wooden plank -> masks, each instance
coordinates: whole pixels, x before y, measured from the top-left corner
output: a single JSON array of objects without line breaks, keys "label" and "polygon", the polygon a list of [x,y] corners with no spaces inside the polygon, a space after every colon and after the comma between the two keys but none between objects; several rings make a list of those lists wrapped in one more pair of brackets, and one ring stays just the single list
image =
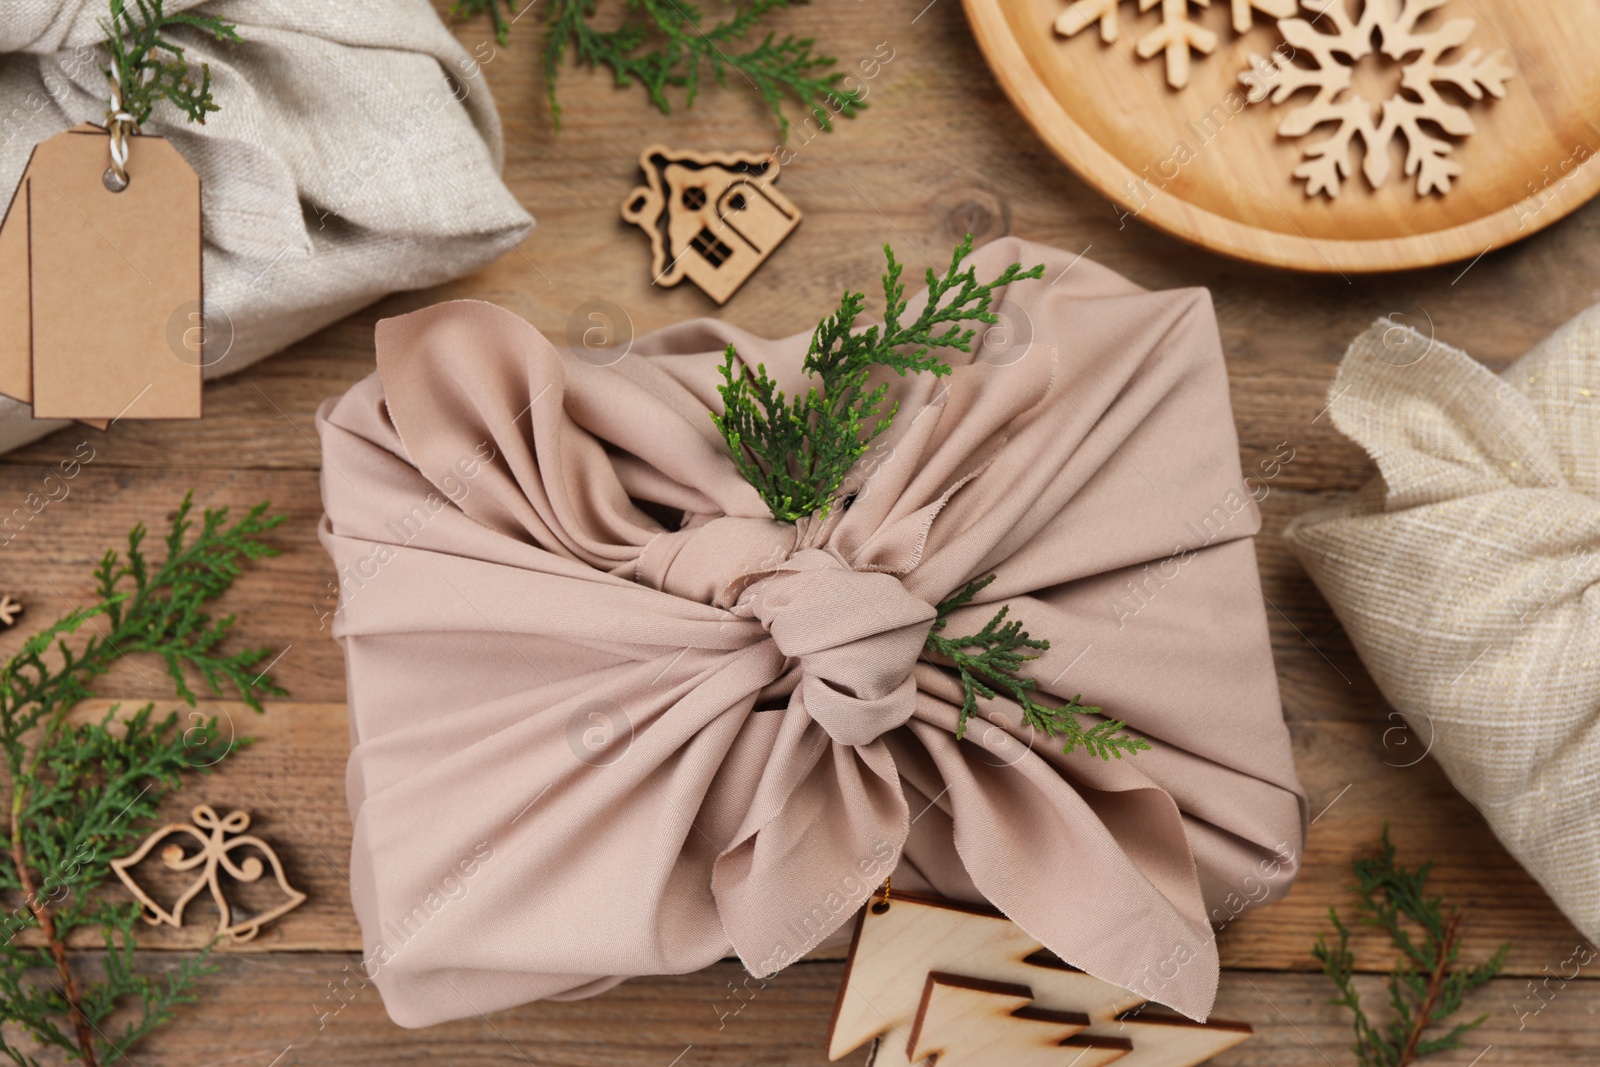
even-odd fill
[{"label": "wooden plank", "polygon": [[[1470,912],[1463,939],[1465,958],[1486,957],[1504,941],[1513,943],[1506,974],[1535,976],[1565,959],[1582,939],[1521,867],[1493,839],[1480,814],[1454,790],[1431,760],[1403,767],[1413,756],[1382,742],[1388,724],[1317,722],[1293,724],[1296,757],[1317,818],[1307,842],[1304,871],[1287,899],[1261,910],[1242,910],[1252,886],[1238,886],[1239,899],[1222,905],[1212,921],[1221,927],[1219,950],[1224,967],[1302,971],[1315,968],[1309,947],[1327,926],[1326,909],[1335,903],[1348,914],[1351,899],[1345,890],[1351,858],[1372,849],[1387,819],[1403,862],[1414,865],[1430,858],[1437,864],[1430,886]],[[201,709],[258,741],[210,776],[199,777],[163,807],[163,818],[180,821],[197,802],[223,809],[245,808],[255,815],[254,828],[276,846],[294,884],[310,896],[305,905],[233,952],[359,950],[361,937],[350,909],[347,876],[351,830],[343,790],[343,767],[349,745],[343,705],[275,702],[260,717],[237,704],[207,702]],[[197,948],[209,937],[209,912],[197,903],[196,925],[178,932],[165,927],[143,930],[141,942],[164,949]],[[1359,929],[1354,946],[1365,968],[1387,968],[1391,957],[1386,940]],[[102,714],[109,701],[85,703],[75,714],[84,717]],[[77,945],[94,945],[86,930]]]},{"label": "wooden plank", "polygon": [[[172,510],[192,486],[198,505],[244,508],[265,498],[290,519],[273,536],[285,554],[250,568],[219,609],[240,612],[243,640],[289,651],[274,670],[295,700],[336,703],[345,699],[344,659],[330,636],[328,618],[336,606],[334,568],[315,537],[321,508],[318,471],[302,469],[223,469],[170,464],[159,469],[115,467],[117,444],[98,442],[97,432],[81,428],[54,437],[49,465],[0,464],[0,557],[8,588],[29,609],[15,629],[0,634],[0,654],[10,654],[27,635],[84,602],[92,594],[91,570],[107,548],[120,545],[133,524],[143,522],[159,534]],[[1350,721],[1380,720],[1388,711],[1327,605],[1277,535],[1291,516],[1333,498],[1280,488],[1275,483],[1262,483],[1265,528],[1257,543],[1261,579],[1287,716],[1292,720],[1323,718]],[[102,684],[101,691],[131,697],[160,692],[148,667],[124,665]],[[63,478],[61,464],[92,455],[70,479]]]},{"label": "wooden plank", "polygon": [[[635,980],[587,1001],[539,1003],[415,1031],[403,1031],[388,1020],[375,987],[361,979],[355,954],[282,954],[224,957],[221,973],[205,981],[197,1005],[181,1008],[175,1022],[135,1049],[133,1062],[178,1067],[239,1063],[278,1067],[387,1067],[392,1064],[560,1064],[564,1067],[740,1067],[752,1063],[823,1067],[828,1029],[842,963],[800,963],[764,982],[749,978],[736,963],[724,962],[696,974]],[[1348,1012],[1327,1002],[1331,987],[1322,976],[1235,971],[1225,974],[1214,1014],[1249,1023],[1256,1032],[1247,1042],[1209,1062],[1216,1067],[1322,1067],[1351,1063]],[[1564,1067],[1600,1056],[1600,1031],[1592,1023],[1600,1008],[1600,981],[1580,979],[1551,985],[1541,1001],[1518,980],[1499,979],[1467,999],[1462,1017],[1492,1013],[1462,1051],[1428,1058],[1429,1067],[1469,1067],[1492,1044],[1484,1063],[1513,1062],[1522,1067]],[[1378,1013],[1383,997],[1378,978],[1359,979],[1363,999]],[[868,1053],[856,1052],[838,1062],[863,1065]],[[85,953],[77,963],[92,974],[97,960]]]},{"label": "wooden plank", "polygon": [[[121,466],[124,439],[77,426],[32,447],[38,460],[0,464],[0,553],[11,588],[30,609],[17,629],[0,635],[0,654],[13,650],[27,634],[82,602],[93,588],[89,573],[105,549],[121,543],[131,525],[141,521],[158,531],[187,488],[195,487],[200,505],[244,507],[267,498],[290,519],[274,536],[286,555],[253,567],[223,606],[229,611],[248,603],[246,639],[278,648],[293,647],[277,669],[296,700],[341,701],[345,698],[343,659],[329,637],[325,614],[335,609],[333,568],[315,538],[321,510],[317,470],[305,468],[273,469],[190,467],[172,461],[160,467]],[[1275,478],[1251,483],[1262,500],[1264,527],[1256,545],[1287,717],[1369,720],[1387,713],[1380,697],[1328,607],[1278,535],[1292,516],[1336,498],[1331,492],[1305,493],[1288,485],[1301,452]],[[310,401],[297,429],[276,414],[280,443],[291,448],[301,432],[312,434]],[[259,442],[228,453],[242,456],[271,455],[275,448]],[[1246,469],[1258,471],[1275,453],[1246,455]],[[73,478],[62,477],[63,465],[84,458]],[[105,689],[136,696],[143,686]]]},{"label": "wooden plank", "polygon": [[[1308,722],[1291,724],[1297,766],[1308,793],[1313,823],[1307,840],[1304,869],[1287,898],[1278,903],[1228,922],[1230,907],[1211,918],[1222,927],[1218,944],[1224,967],[1314,970],[1310,949],[1318,934],[1331,929],[1326,910],[1334,904],[1349,921],[1354,898],[1347,890],[1352,858],[1374,851],[1387,821],[1402,864],[1413,867],[1430,860],[1436,862],[1429,889],[1466,910],[1463,958],[1483,959],[1508,940],[1512,945],[1506,973],[1535,975],[1567,958],[1582,938],[1527,873],[1494,838],[1482,815],[1451,786],[1436,763],[1426,759],[1408,767],[1421,750],[1414,737],[1409,748],[1398,745],[1399,736],[1383,737],[1393,723],[1355,724]],[[1358,929],[1352,942],[1362,968],[1388,968],[1393,956],[1386,939],[1373,930]]]},{"label": "wooden plank", "polygon": [[[406,312],[433,300],[419,301],[417,294],[400,294],[344,320],[263,363],[206,385],[206,419],[179,428],[154,422],[123,422],[104,433],[85,434],[81,427],[71,427],[0,457],[0,466],[51,467],[83,438],[92,442],[103,466],[160,469],[175,465],[200,469],[318,469],[320,460],[313,419],[318,406],[374,371],[373,328],[378,319]],[[1306,360],[1300,351],[1275,351],[1267,368],[1240,357],[1232,344],[1227,348],[1234,415],[1239,426],[1241,467],[1260,478],[1258,467],[1287,443],[1295,456],[1270,483],[1275,488],[1324,491],[1350,490],[1362,484],[1373,471],[1359,448],[1341,436],[1322,412],[1335,367],[1333,359]],[[462,294],[503,304],[541,325],[556,344],[565,344],[565,322],[555,323],[519,292],[462,290]],[[818,291],[802,309],[814,321],[829,310],[836,297]],[[750,323],[750,329],[775,336],[808,328],[799,318],[782,330],[773,327],[771,317]],[[865,261],[858,277],[846,279],[850,285],[871,286],[879,266]],[[635,334],[670,324],[663,316],[648,327],[630,312]],[[785,318],[792,318],[799,301],[784,300]],[[569,297],[574,307],[587,298],[574,286]],[[579,266],[562,262],[564,273]]]},{"label": "wooden plank", "polygon": [[[1545,1002],[1528,993],[1522,980],[1500,979],[1468,996],[1461,1014],[1463,1021],[1490,1012],[1488,1022],[1466,1038],[1463,1049],[1426,1058],[1427,1067],[1470,1067],[1474,1064],[1515,1063],[1522,1067],[1543,1067],[1591,1061],[1600,1050],[1600,1031],[1593,1026],[1593,1013],[1600,1009],[1600,981],[1554,982]],[[1242,971],[1225,972],[1214,1013],[1249,1023],[1256,1032],[1250,1040],[1210,1062],[1216,1067],[1323,1067],[1353,1063],[1349,1011],[1327,1003],[1333,987],[1322,975],[1289,975]],[[1358,978],[1358,989],[1369,1012],[1382,1020],[1386,997],[1380,978]],[[1548,1004],[1537,1017],[1518,1013],[1532,1011],[1540,1003]]]},{"label": "wooden plank", "polygon": [[[0,464],[0,558],[12,592],[29,608],[18,628],[0,635],[0,655],[14,650],[25,636],[84,601],[92,592],[91,570],[105,549],[119,544],[136,521],[159,530],[185,491],[193,486],[200,505],[244,507],[267,498],[290,519],[273,537],[286,554],[251,569],[221,607],[242,612],[245,640],[290,651],[276,669],[295,700],[338,702],[345,699],[343,660],[327,629],[327,617],[335,608],[333,567],[315,538],[321,509],[318,471],[311,469],[241,469],[169,464],[159,468],[118,466],[122,442],[79,426],[34,447],[47,462]],[[1299,455],[1273,480],[1253,483],[1262,500],[1264,529],[1257,541],[1261,578],[1287,718],[1380,721],[1388,710],[1334,616],[1278,535],[1292,516],[1334,499],[1336,493],[1298,491],[1285,485]],[[148,691],[147,675],[124,666],[101,689],[133,697]],[[92,455],[70,480],[61,477],[61,464]],[[279,417],[277,434],[298,440],[297,431]],[[272,448],[256,443],[239,455],[272,454]],[[1258,470],[1273,452],[1247,459],[1247,469]],[[313,434],[307,409],[302,431]]]},{"label": "wooden plank", "polygon": [[[133,1064],[197,1067],[225,1064],[387,1067],[397,1064],[447,1064],[457,1067],[497,1064],[560,1064],[564,1067],[614,1067],[643,1064],[683,1067],[706,1065],[782,1064],[791,1067],[824,1067],[827,1028],[840,970],[839,964],[801,965],[764,984],[747,977],[738,965],[725,963],[694,975],[645,980],[585,1002],[537,1004],[415,1031],[402,1030],[387,1019],[376,988],[362,978],[355,954],[277,953],[266,956],[231,956],[222,960],[222,972],[207,980],[197,1005],[181,1009],[176,1021],[134,1050]],[[97,954],[82,955],[85,974],[94,972]]]},{"label": "wooden plank", "polygon": [[[250,565],[230,593],[218,601],[213,615],[239,614],[239,642],[284,651],[272,674],[299,701],[344,701],[344,660],[328,629],[327,614],[334,610],[333,567],[315,538],[321,507],[317,472],[306,470],[259,471],[173,467],[130,471],[104,465],[107,450],[94,443],[96,431],[80,428],[62,437],[56,463],[48,468],[0,466],[0,572],[9,592],[27,607],[16,626],[0,635],[0,656],[10,656],[29,635],[94,598],[92,571],[107,548],[125,548],[127,532],[140,521],[151,530],[146,552],[160,559],[169,518],[189,488],[194,488],[196,507],[230,506],[238,513],[265,499],[289,519],[270,537],[283,554]],[[173,693],[158,661],[134,657],[119,664],[99,685],[100,692],[132,700],[161,699]],[[58,463],[75,455],[92,456],[70,479],[62,477]],[[75,452],[86,441],[94,451]]]}]

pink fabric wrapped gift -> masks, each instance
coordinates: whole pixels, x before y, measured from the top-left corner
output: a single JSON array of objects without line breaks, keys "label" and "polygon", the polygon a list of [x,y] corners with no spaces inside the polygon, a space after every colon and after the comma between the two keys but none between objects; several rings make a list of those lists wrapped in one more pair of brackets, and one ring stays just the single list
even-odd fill
[{"label": "pink fabric wrapped gift", "polygon": [[[711,320],[651,334],[611,366],[556,348],[524,321],[487,303],[452,302],[379,323],[377,373],[322,409],[324,542],[339,571],[342,599],[334,630],[347,652],[353,743],[347,786],[355,828],[351,880],[372,974],[395,1021],[414,1027],[540,998],[591,996],[630,976],[694,971],[733,953],[756,975],[771,974],[836,934],[891,871],[898,887],[993,904],[1069,963],[1201,1018],[1210,1010],[1219,973],[1209,914],[1225,900],[1281,896],[1296,871],[1305,814],[1278,697],[1251,539],[1259,520],[1242,480],[1214,314],[1203,290],[1152,293],[1057,250],[1006,239],[973,253],[980,279],[1042,259],[1046,275],[996,294],[1007,327],[950,356],[951,376],[887,377],[900,413],[844,486],[851,499],[822,522],[778,524],[736,469],[711,421],[724,345],[798,390],[808,334],[771,342]],[[949,623],[949,635],[976,632],[1003,603],[1051,648],[1028,666],[1045,693],[1104,706],[1154,748],[1108,763],[1019,727],[1016,706],[997,700],[956,740],[960,687],[952,672],[919,657],[937,602],[990,572],[999,577]]]}]

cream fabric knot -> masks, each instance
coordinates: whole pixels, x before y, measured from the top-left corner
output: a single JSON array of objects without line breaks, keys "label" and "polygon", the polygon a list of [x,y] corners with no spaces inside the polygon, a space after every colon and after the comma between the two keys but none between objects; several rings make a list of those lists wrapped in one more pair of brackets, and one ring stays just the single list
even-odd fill
[{"label": "cream fabric knot", "polygon": [[909,593],[894,575],[851,570],[834,554],[815,548],[796,553],[776,574],[750,585],[735,611],[748,612],[764,624],[781,653],[799,663],[801,675],[790,705],[799,705],[839,744],[861,747],[877,740],[882,734],[909,721],[916,707],[916,686],[911,674],[936,614],[934,607]]},{"label": "cream fabric knot", "polygon": [[724,516],[703,524],[657,536],[641,555],[634,577],[643,583],[672,594],[727,609],[733,619],[759,621],[785,659],[784,672],[797,663],[800,673],[790,704],[802,707],[840,744],[863,746],[909,720],[916,707],[916,687],[911,674],[936,614],[934,607],[906,591],[894,575],[853,570],[836,554],[816,547],[796,548],[801,538],[796,526],[767,519]]},{"label": "cream fabric knot", "polygon": [[775,572],[794,553],[797,541],[797,527],[770,519],[725,516],[685,529],[664,533],[653,538],[640,554],[633,577],[645,585],[684,598],[726,609],[733,607],[751,581]]}]

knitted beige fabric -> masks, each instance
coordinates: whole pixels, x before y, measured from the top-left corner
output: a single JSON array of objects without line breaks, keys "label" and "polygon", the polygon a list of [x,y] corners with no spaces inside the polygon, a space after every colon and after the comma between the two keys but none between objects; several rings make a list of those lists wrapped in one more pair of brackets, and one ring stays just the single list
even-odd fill
[{"label": "knitted beige fabric", "polygon": [[1350,347],[1330,394],[1334,423],[1371,453],[1381,475],[1350,501],[1297,518],[1284,535],[1334,608],[1379,687],[1465,796],[1478,806],[1497,835],[1587,937],[1600,936],[1600,539],[1600,316],[1600,306],[1579,316],[1498,377],[1461,352],[1382,320]]},{"label": "knitted beige fabric", "polygon": [[[232,373],[392,291],[425,287],[477,270],[524,238],[533,222],[500,180],[502,135],[481,64],[493,58],[492,50],[470,55],[442,24],[427,0],[328,3],[324,0],[167,0],[166,11],[214,15],[236,24],[243,43],[217,42],[201,31],[179,26],[169,33],[194,63],[208,63],[219,110],[196,126],[163,101],[143,131],[168,137],[202,179],[208,378]],[[83,121],[104,123],[108,99],[103,22],[109,17],[106,0],[0,0],[0,212],[9,201],[36,144]],[[26,406],[0,397],[0,452],[66,424],[32,419]]]}]

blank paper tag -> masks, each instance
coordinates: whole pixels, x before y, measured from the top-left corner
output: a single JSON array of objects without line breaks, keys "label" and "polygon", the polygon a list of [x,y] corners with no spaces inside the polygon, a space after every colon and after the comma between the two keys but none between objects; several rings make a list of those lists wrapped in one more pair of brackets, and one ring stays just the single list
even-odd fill
[{"label": "blank paper tag", "polygon": [[32,402],[30,283],[29,278],[29,246],[28,175],[26,170],[0,226],[0,393],[26,403]]},{"label": "blank paper tag", "polygon": [[[110,161],[108,134],[96,127],[80,125],[37,146],[0,233],[0,291],[15,283],[19,248],[26,257],[31,384],[22,382],[17,349],[19,331],[8,315],[0,330],[0,391],[32,401],[35,417],[90,420],[196,418],[201,414],[200,331],[169,327],[174,322],[186,325],[201,302],[201,228],[199,179],[167,140],[146,136],[130,137],[129,186],[119,193],[108,190],[101,179]],[[0,314],[13,311],[14,291],[0,295]]]},{"label": "blank paper tag", "polygon": [[[29,182],[32,154],[27,167],[0,226],[0,393],[31,405],[33,398],[31,285],[30,280],[30,241]],[[107,419],[80,419],[84,423],[104,431],[110,425]],[[75,128],[75,132],[103,132],[100,127],[85,123]]]}]

